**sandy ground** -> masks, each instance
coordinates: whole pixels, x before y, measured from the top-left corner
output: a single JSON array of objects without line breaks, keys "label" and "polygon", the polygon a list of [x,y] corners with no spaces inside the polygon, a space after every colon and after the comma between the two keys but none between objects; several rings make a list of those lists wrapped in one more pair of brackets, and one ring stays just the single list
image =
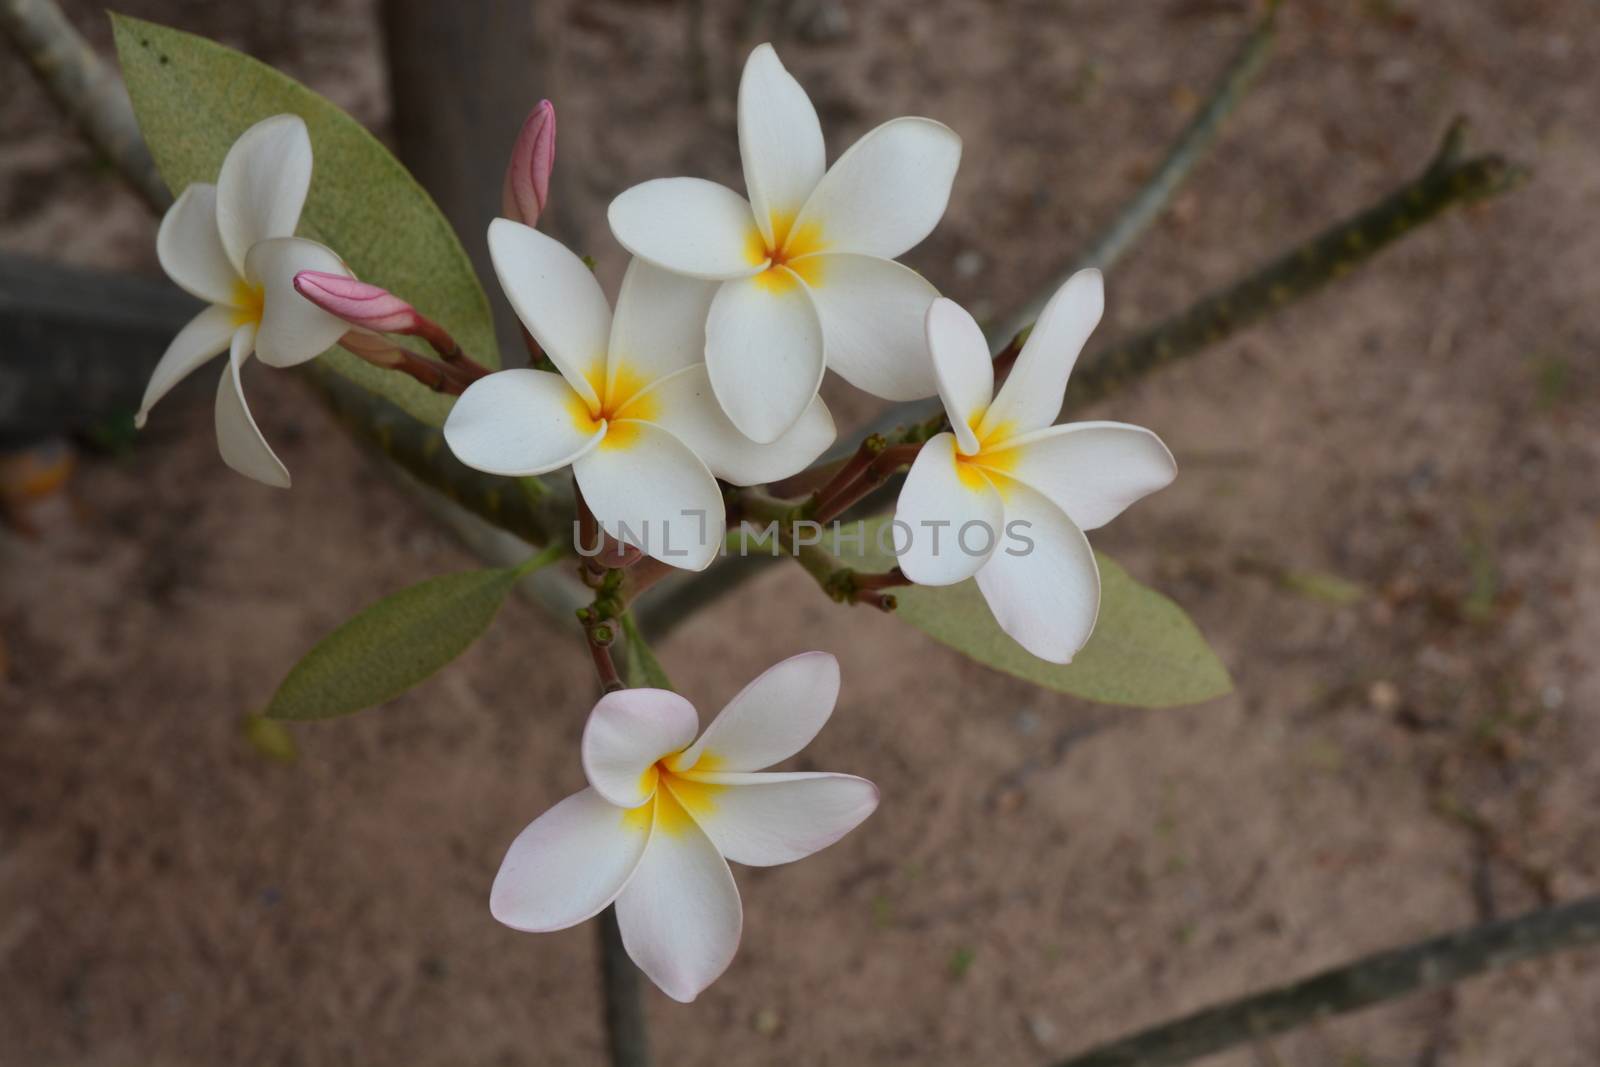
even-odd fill
[{"label": "sandy ground", "polygon": [[[1292,3],[1273,63],[1220,145],[1146,242],[1111,275],[1107,336],[1168,311],[1379,194],[1421,165],[1452,114],[1471,115],[1477,141],[1537,165],[1534,186],[1441,223],[1334,289],[1094,410],[1159,430],[1185,473],[1096,539],[1192,612],[1235,673],[1238,694],[1199,708],[1149,713],[1102,708],[1031,690],[931,645],[893,619],[827,604],[797,569],[775,570],[679,631],[659,650],[680,686],[708,712],[775,658],[819,646],[842,658],[846,695],[807,764],[869,775],[884,788],[881,812],[837,847],[794,867],[741,872],[746,941],[730,973],[689,1009],[650,994],[661,1063],[1042,1063],[1147,1023],[1378,949],[1600,888],[1600,434],[1596,434],[1600,191],[1600,44],[1585,0],[1447,5]],[[525,822],[582,782],[575,746],[593,682],[569,631],[519,602],[455,668],[384,710],[297,732],[299,762],[271,763],[241,741],[238,725],[314,638],[385,591],[473,563],[283,376],[256,375],[250,396],[298,482],[282,495],[232,477],[214,455],[208,380],[174,397],[130,458],[87,463],[75,488],[82,515],[39,543],[0,539],[0,629],[10,660],[0,702],[0,1063],[593,1064],[602,1059],[591,928],[533,938],[495,925],[485,899],[503,849]],[[783,20],[785,59],[817,97],[834,155],[876,121],[910,111],[944,118],[967,138],[963,171],[947,222],[910,260],[955,298],[996,314],[1032,291],[1152,167],[1242,33],[1248,13],[1232,2],[1028,4],[707,5],[703,97],[677,5],[568,0],[542,10],[570,180],[556,192],[608,278],[623,266],[601,215],[607,198],[640,178],[682,172],[736,178],[730,92],[745,50]],[[1210,1060],[1208,1064],[1589,1066],[1600,1060],[1600,954],[1589,951],[1520,966]],[[0,248],[152,271],[154,222],[82,151],[17,64],[0,61]],[[146,1],[126,8],[219,36],[283,65],[381,128],[383,89],[369,4],[287,7]],[[1369,595],[1338,605],[1263,575],[1286,567],[1362,583]],[[834,387],[844,424],[870,408]],[[88,4],[72,11],[106,40]]]}]

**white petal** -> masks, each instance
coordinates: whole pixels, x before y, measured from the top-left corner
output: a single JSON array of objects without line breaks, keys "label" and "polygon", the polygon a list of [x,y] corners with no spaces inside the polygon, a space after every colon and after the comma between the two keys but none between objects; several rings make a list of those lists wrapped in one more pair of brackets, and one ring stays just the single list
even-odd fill
[{"label": "white petal", "polygon": [[729,188],[703,179],[683,177],[651,180],[624,191],[609,205],[608,218],[614,237],[631,253],[671,272],[707,279],[722,280],[748,276],[764,268],[767,261],[765,246],[747,201]]},{"label": "white petal", "polygon": [[1173,482],[1177,468],[1171,453],[1157,435],[1145,428],[1114,422],[1083,422],[1049,427],[1007,442],[1003,450],[984,454],[979,463],[994,463],[1001,471],[1044,495],[1067,515],[1080,530],[1086,531],[1102,527],[1135,501]]},{"label": "white petal", "polygon": [[1030,653],[1053,663],[1068,663],[1089,638],[1097,616],[1100,590],[1097,564],[1086,538],[1064,513],[1039,493],[1013,480],[1003,486],[1008,537],[978,573],[976,581],[1000,627]]},{"label": "white petal", "polygon": [[660,427],[628,418],[611,421],[601,445],[580,457],[573,465],[577,482],[590,509],[609,535],[673,566],[698,571],[711,564],[725,536],[725,511],[722,493],[709,469],[687,446]]},{"label": "white petal", "polygon": [[825,652],[807,652],[780,661],[752,681],[725,706],[694,745],[670,763],[675,767],[703,772],[743,772],[760,770],[795,755],[816,736],[828,719],[838,698],[840,682],[838,661]]},{"label": "white petal", "polygon": [[1012,369],[983,420],[978,432],[981,439],[1002,439],[1047,427],[1059,416],[1068,379],[1082,347],[1100,319],[1104,306],[1103,278],[1099,270],[1091,268],[1076,272],[1052,297],[1039,316]]},{"label": "white petal", "polygon": [[706,321],[718,283],[673,274],[637,258],[631,260],[623,279],[610,332],[606,372],[606,392],[611,411],[635,390],[704,360]]},{"label": "white petal", "polygon": [[864,253],[885,258],[896,258],[920,242],[935,228],[946,208],[961,154],[961,139],[950,128],[930,119],[910,117],[891,120],[868,132],[830,167],[800,213],[793,231],[827,251]]},{"label": "white petal", "polygon": [[497,277],[516,314],[554,364],[594,413],[598,411],[606,354],[612,322],[611,309],[594,274],[581,259],[556,240],[518,222],[498,217],[489,225],[488,242]]},{"label": "white petal", "polygon": [[707,324],[706,362],[713,388],[723,409],[743,434],[760,443],[772,443],[795,424],[817,393],[825,367],[825,346],[818,312],[804,283],[788,268],[776,268],[754,278],[722,284],[712,303]]},{"label": "white petal", "polygon": [[900,401],[933,396],[936,386],[924,335],[924,317],[930,304],[938,297],[937,290],[918,273],[894,261],[866,255],[824,253],[795,259],[791,265],[805,279],[820,315],[826,344],[827,366],[858,388],[881,398]]},{"label": "white petal", "polygon": [[753,51],[745,66],[738,92],[738,133],[745,180],[753,213],[769,247],[778,231],[786,232],[825,172],[825,149],[821,126],[814,107],[800,84],[784,67],[771,44],[762,44]]},{"label": "white petal", "polygon": [[495,878],[490,897],[490,911],[497,921],[521,931],[544,932],[567,928],[596,915],[615,899],[633,874],[649,840],[650,824],[648,813],[629,813],[609,803],[593,789],[586,789],[562,800],[525,828],[512,843]]},{"label": "white petal", "polygon": [[665,791],[655,801],[655,820],[649,843],[635,873],[616,900],[617,917],[624,945],[632,959],[663,992],[679,1002],[690,1002],[726,970],[736,952],[742,928],[742,907],[732,873],[713,843]]},{"label": "white petal", "polygon": [[191,372],[227,348],[239,324],[236,311],[228,307],[211,306],[204,309],[177,334],[158,363],[146,388],[135,425],[142,427],[154,405]]},{"label": "white petal", "polygon": [[293,288],[294,275],[303,270],[349,275],[348,269],[333,251],[309,239],[286,237],[257,242],[246,255],[246,279],[263,287],[262,315],[256,343],[256,356],[265,364],[276,367],[290,367],[309,361],[331,348],[350,327],[343,320],[319,308]]},{"label": "white petal", "polygon": [[755,485],[776,481],[804,470],[833,443],[837,432],[831,415],[820,397],[814,397],[801,418],[782,435],[770,444],[757,444],[738,431],[716,400],[705,364],[699,363],[662,379],[641,394],[639,411],[649,410],[647,420],[667,430],[692,450],[717,477],[737,485]]},{"label": "white petal", "polygon": [[655,792],[656,778],[653,765],[660,759],[685,749],[694,739],[700,725],[693,706],[681,696],[668,690],[637,688],[620,690],[603,696],[591,712],[584,730],[581,746],[583,767],[591,786],[609,802],[625,809],[641,805]]},{"label": "white petal", "polygon": [[523,476],[539,474],[565,467],[600,444],[607,430],[604,423],[591,420],[583,400],[560,374],[524,368],[495,372],[471,384],[450,410],[443,432],[451,451],[466,465],[492,474]]},{"label": "white petal", "polygon": [[[728,860],[752,866],[769,866],[796,861],[834,843],[872,814],[878,804],[879,792],[872,782],[850,775],[830,773],[690,773],[685,776],[690,782],[689,795],[697,802],[689,809],[696,822]],[[682,789],[673,779],[668,788]]]},{"label": "white petal", "polygon": [[225,463],[236,471],[269,486],[286,489],[290,487],[290,474],[267,443],[258,428],[244,398],[240,373],[243,363],[250,355],[255,337],[254,325],[243,325],[233,335],[228,365],[221,376],[215,406],[215,420],[220,454]]},{"label": "white petal", "polygon": [[232,305],[238,298],[239,276],[222,244],[217,225],[217,191],[215,185],[196,183],[188,186],[164,215],[157,235],[157,256],[163,269],[172,281],[191,295],[212,304]]},{"label": "white petal", "polygon": [[1004,513],[1000,495],[984,474],[958,456],[954,435],[948,432],[935,435],[918,453],[899,496],[895,516],[895,535],[899,567],[917,584],[940,586],[954,584],[978,572],[1003,538]]},{"label": "white petal", "polygon": [[293,236],[308,192],[312,171],[312,147],[304,121],[296,115],[282,114],[261,121],[244,132],[226,154],[218,180],[217,221],[221,241],[237,273],[245,274],[245,257],[254,244],[267,238]]},{"label": "white petal", "polygon": [[993,397],[993,362],[981,328],[966,310],[951,300],[940,298],[929,308],[926,318],[926,342],[930,351],[941,398],[962,454],[974,455],[980,444],[974,430]]}]

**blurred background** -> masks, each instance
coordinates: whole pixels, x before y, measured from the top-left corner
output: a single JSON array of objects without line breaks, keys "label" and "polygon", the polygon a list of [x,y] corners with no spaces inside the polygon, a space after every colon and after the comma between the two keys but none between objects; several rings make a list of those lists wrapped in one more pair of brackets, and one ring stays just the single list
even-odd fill
[{"label": "blurred background", "polygon": [[[1385,194],[1423,168],[1454,115],[1470,116],[1473,142],[1533,166],[1528,186],[1439,220],[1332,287],[1084,412],[1155,428],[1178,456],[1180,480],[1096,536],[1096,544],[1190,611],[1236,677],[1234,696],[1190,709],[1134,712],[1052,695],[976,665],[884,615],[828,603],[798,568],[771,568],[657,647],[676,684],[708,713],[777,657],[822,647],[843,661],[842,704],[806,759],[877,780],[885,801],[864,827],[807,864],[742,872],[745,942],[730,972],[689,1009],[647,994],[660,1063],[1046,1063],[1126,1031],[1373,951],[1600,889],[1600,227],[1600,36],[1590,0],[1461,3],[1295,0],[1285,6],[1272,59],[1216,144],[1140,245],[1110,272],[1103,338],[1131,334]],[[521,936],[489,918],[487,892],[505,847],[526,822],[583,782],[575,748],[594,682],[574,627],[516,601],[461,662],[384,710],[294,730],[299,759],[277,762],[246,741],[240,726],[310,644],[363,605],[418,579],[478,562],[288,375],[255,374],[250,402],[297,484],[275,493],[230,473],[215,453],[208,374],[168,398],[136,440],[114,422],[77,443],[10,454],[4,482],[12,529],[0,531],[0,1063],[593,1064],[604,1056],[592,929]],[[949,215],[907,261],[984,319],[1031,299],[1155,168],[1260,13],[1235,0],[1025,2],[545,0],[533,4],[125,0],[120,9],[246,49],[328,96],[410,156],[480,257],[506,150],[527,108],[549,95],[560,110],[559,162],[546,227],[595,259],[609,288],[625,264],[603,218],[610,197],[642,179],[682,173],[740,184],[732,100],[748,49],[773,39],[821,113],[831,158],[884,118],[923,113],[953,125],[967,144]],[[1530,962],[1214,1057],[1208,1065],[1591,1065],[1600,1061],[1600,950]],[[0,255],[156,279],[155,217],[81,139],[13,53],[0,49]],[[825,389],[842,429],[869,419],[875,403],[832,380]],[[66,13],[108,59],[110,28],[99,5],[69,2]],[[400,17],[425,60],[394,76],[386,53]],[[427,128],[428,101],[447,95],[476,120]]]}]

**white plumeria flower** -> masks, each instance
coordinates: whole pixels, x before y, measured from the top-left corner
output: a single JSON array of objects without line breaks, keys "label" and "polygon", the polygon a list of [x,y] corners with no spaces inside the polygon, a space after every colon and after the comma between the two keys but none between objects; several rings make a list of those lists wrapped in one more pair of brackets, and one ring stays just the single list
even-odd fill
[{"label": "white plumeria flower", "polygon": [[762,44],[750,55],[738,91],[738,130],[748,200],[722,185],[697,178],[659,179],[633,187],[614,199],[607,214],[615,236],[632,254],[673,272],[720,282],[708,321],[705,357],[716,396],[739,430],[757,441],[773,441],[799,418],[819,388],[825,365],[865,392],[896,401],[931,396],[937,390],[922,337],[922,318],[937,292],[922,276],[893,260],[927,237],[946,208],[961,152],[961,140],[950,128],[926,118],[897,118],[867,133],[826,171],[822,130],[812,103],[769,44]]},{"label": "white plumeria flower", "polygon": [[523,224],[501,218],[490,224],[489,245],[498,280],[521,320],[560,373],[523,368],[498,372],[474,382],[455,403],[443,431],[452,450],[465,464],[491,473],[514,476],[541,474],[571,465],[585,501],[607,534],[674,566],[700,571],[713,560],[724,539],[725,511],[717,477],[742,486],[785,478],[808,466],[834,440],[835,427],[825,404],[813,396],[801,418],[774,442],[757,446],[736,429],[714,400],[703,359],[706,315],[716,291],[714,283],[674,275],[636,259],[626,269],[614,316],[594,273],[562,244]]},{"label": "white plumeria flower", "polygon": [[1081,349],[1100,318],[1104,303],[1101,273],[1085,269],[1068,280],[1046,305],[996,397],[992,362],[983,334],[971,315],[949,299],[938,299],[927,314],[927,337],[952,432],[938,433],[918,454],[897,502],[897,535],[906,539],[898,561],[906,576],[918,584],[949,585],[973,576],[1000,626],[1029,652],[1050,662],[1067,663],[1086,642],[1097,618],[1100,593],[1098,568],[1084,532],[1106,524],[1136,500],[1170,483],[1177,473],[1173,457],[1161,440],[1147,429],[1110,421],[1056,425],[1069,375]]},{"label": "white plumeria flower", "polygon": [[602,697],[591,713],[582,738],[582,760],[589,787],[561,801],[523,830],[510,847],[490,892],[493,917],[519,931],[542,932],[564,929],[592,917],[614,902],[624,945],[634,961],[667,996],[690,1002],[729,967],[740,939],[743,909],[728,861],[754,866],[778,865],[803,858],[838,840],[871,814],[879,801],[876,786],[860,777],[830,773],[757,773],[803,749],[827,722],[839,692],[839,670],[834,656],[813,651],[780,662],[755,679],[721,711],[697,741],[697,712],[684,698],[664,689],[624,689]]},{"label": "white plumeria flower", "polygon": [[303,270],[349,274],[339,256],[321,244],[293,236],[310,184],[313,154],[306,126],[298,116],[286,114],[265,119],[244,132],[226,154],[216,185],[197,183],[188,186],[163,218],[157,237],[158,260],[174,284],[210,305],[186,325],[169,346],[148,383],[135,424],[142,426],[156,401],[203,363],[227,349],[231,354],[219,386],[214,413],[222,459],[236,471],[269,485],[288,488],[291,477],[258,430],[241,390],[240,369],[252,353],[269,366],[288,367],[308,361],[334,345],[347,329],[343,322],[302,298],[293,288],[293,276]]}]

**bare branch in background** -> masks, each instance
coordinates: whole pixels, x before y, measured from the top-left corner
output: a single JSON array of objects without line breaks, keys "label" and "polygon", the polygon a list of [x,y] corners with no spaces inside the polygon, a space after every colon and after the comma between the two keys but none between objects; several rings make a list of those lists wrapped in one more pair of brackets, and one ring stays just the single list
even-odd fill
[{"label": "bare branch in background", "polygon": [[1050,297],[1076,270],[1092,267],[1107,269],[1132,247],[1170,201],[1172,197],[1213,143],[1265,64],[1272,46],[1279,0],[1270,0],[1263,15],[1224,71],[1205,102],[1168,151],[1161,165],[1125,205],[1100,235],[1091,241],[1069,268],[1056,275],[1029,300],[988,332],[992,351],[997,353],[1031,325]]},{"label": "bare branch in background", "polygon": [[[1014,354],[1048,299],[1075,271],[1091,266],[1105,269],[1117,261],[1143,234],[1212,145],[1267,60],[1272,43],[1279,0],[1270,0],[1266,11],[1221,75],[1202,107],[1169,148],[1162,163],[1140,189],[1124,204],[1101,234],[1062,271],[1054,276],[1014,312],[985,331],[992,355]],[[936,399],[898,404],[877,416],[863,433],[883,433],[938,416],[942,410]],[[843,441],[828,453],[831,460],[847,456],[854,446]]]},{"label": "bare branch in background", "polygon": [[1600,894],[1504,921],[1476,926],[1400,948],[1375,954],[1282,987],[1207,1009],[1064,1060],[1056,1067],[1171,1067],[1245,1043],[1285,1032],[1312,1021],[1356,1010],[1414,992],[1448,985],[1492,969],[1577,947],[1600,943]]},{"label": "bare branch in background", "polygon": [[1317,237],[1202,300],[1180,314],[1130,339],[1094,353],[1078,365],[1066,398],[1071,408],[1087,404],[1167,363],[1193,354],[1344,275],[1455,205],[1472,203],[1507,191],[1527,179],[1528,171],[1496,154],[1459,160],[1465,129],[1464,121],[1458,119],[1446,134],[1435,157],[1421,175],[1367,209],[1332,226]]},{"label": "bare branch in background", "polygon": [[141,136],[122,79],[102,61],[51,0],[0,0],[0,27],[65,114],[77,124],[87,140],[104,155],[158,214],[173,201]]}]

